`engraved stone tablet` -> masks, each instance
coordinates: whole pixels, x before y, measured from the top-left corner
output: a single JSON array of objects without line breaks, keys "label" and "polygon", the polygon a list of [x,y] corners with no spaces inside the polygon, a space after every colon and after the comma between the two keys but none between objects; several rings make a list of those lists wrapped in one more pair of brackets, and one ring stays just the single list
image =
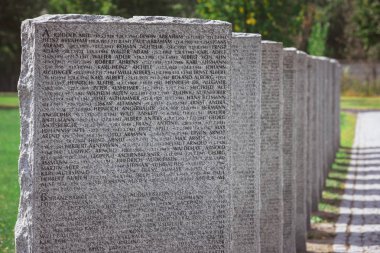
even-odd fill
[{"label": "engraved stone tablet", "polygon": [[336,115],[337,109],[337,105],[336,101],[339,100],[338,95],[337,97],[338,92],[336,88],[337,86],[336,74],[338,70],[338,65],[336,60],[331,58],[330,63],[331,61],[332,73],[332,79],[331,81],[332,89],[332,136],[333,157],[334,160],[335,156],[335,153],[338,151],[339,147],[337,142],[336,133],[337,135],[336,128],[336,120],[338,117],[337,113]]},{"label": "engraved stone tablet", "polygon": [[312,158],[313,156],[311,152],[312,150],[312,129],[313,125],[311,120],[312,116],[312,99],[313,99],[311,90],[312,86],[310,85],[312,76],[311,69],[311,57],[307,56],[306,58],[307,72],[307,76],[306,99],[306,130],[305,134],[306,142],[305,153],[306,151],[306,161],[305,165],[306,173],[306,188],[305,192],[306,196],[306,215],[305,219],[307,230],[308,232],[311,228],[311,224],[310,220],[311,216],[312,184],[313,179],[312,174]]},{"label": "engraved stone tablet", "polygon": [[329,144],[329,165],[327,173],[329,172],[334,161],[335,155],[335,148],[334,127],[334,121],[335,103],[334,105],[335,97],[334,84],[335,60],[333,59],[329,59],[329,88],[328,86],[329,108],[328,116],[329,124],[329,140],[328,138]]},{"label": "engraved stone tablet", "polygon": [[282,133],[283,93],[283,50],[282,43],[269,41],[262,41],[262,84],[261,107],[261,131],[260,178],[261,205],[260,220],[260,238],[261,252],[268,252],[275,253],[282,252],[283,246],[283,189],[282,142]]},{"label": "engraved stone tablet", "polygon": [[284,221],[283,226],[283,252],[292,253],[296,252],[295,244],[296,210],[296,173],[295,160],[296,158],[295,153],[296,148],[295,137],[296,132],[295,119],[296,88],[295,90],[296,80],[297,52],[295,48],[285,48],[283,58],[283,84],[284,96],[283,119],[283,143],[282,147],[283,153],[283,198],[284,204],[283,217]]},{"label": "engraved stone tablet", "polygon": [[323,59],[320,57],[316,57],[317,61],[316,88],[317,86],[317,111],[316,109],[317,115],[317,153],[315,154],[317,157],[317,168],[316,172],[317,176],[316,180],[317,188],[317,202],[319,203],[321,198],[322,190],[323,162],[323,135],[324,131],[323,120],[323,67]]},{"label": "engraved stone tablet", "polygon": [[335,91],[335,138],[335,142],[336,148],[335,152],[338,152],[340,145],[340,88],[341,82],[342,68],[339,62],[335,61],[334,83]]},{"label": "engraved stone tablet", "polygon": [[306,136],[307,124],[307,112],[306,108],[307,96],[306,98],[307,90],[307,55],[301,51],[297,51],[297,67],[296,74],[297,72],[296,97],[297,102],[296,109],[296,126],[297,130],[296,139],[296,165],[297,205],[296,212],[297,216],[296,225],[296,242],[297,252],[306,252],[306,184],[307,180],[306,173],[307,172],[306,165],[306,148],[307,140]]},{"label": "engraved stone tablet", "polygon": [[326,91],[325,95],[327,100],[325,105],[326,107],[326,113],[325,115],[327,123],[325,131],[326,131],[326,145],[327,159],[326,178],[331,166],[333,159],[333,151],[332,122],[333,111],[332,107],[333,89],[332,83],[333,69],[332,63],[330,58],[329,57],[327,63],[326,61],[327,67],[327,82]]},{"label": "engraved stone tablet", "polygon": [[311,211],[318,211],[318,179],[317,155],[318,151],[317,133],[318,129],[317,110],[318,97],[317,86],[317,63],[318,59],[314,56],[310,56],[308,62],[308,75],[309,81],[308,85],[309,89],[310,109],[308,114],[309,120],[309,155],[308,159],[310,175],[309,176],[309,181],[311,188]]},{"label": "engraved stone tablet", "polygon": [[328,78],[328,65],[329,59],[325,57],[320,57],[321,59],[321,106],[322,106],[321,110],[322,116],[321,114],[322,126],[321,130],[322,144],[321,150],[322,156],[322,166],[321,170],[322,172],[320,180],[321,180],[320,185],[321,183],[321,193],[325,185],[325,181],[327,173],[328,167],[328,151],[327,153],[328,147],[327,149],[328,141],[328,123],[326,115],[327,115],[328,111],[328,105],[327,107],[328,100],[327,96]]},{"label": "engraved stone tablet", "polygon": [[225,22],[161,17],[136,17],[130,20],[101,16],[77,15],[49,15],[22,22],[23,61],[19,85],[21,103],[22,135],[20,165],[21,203],[15,232],[18,252],[229,252],[231,233],[230,149],[228,123],[230,103],[230,59],[231,25]]},{"label": "engraved stone tablet", "polygon": [[232,100],[231,129],[232,165],[233,177],[232,176],[233,188],[233,217],[232,234],[233,238],[232,252],[236,253],[255,252],[260,252],[259,238],[260,224],[259,216],[260,214],[259,184],[260,170],[260,119],[261,71],[261,36],[257,34],[233,33],[232,37],[232,68],[231,91]]}]

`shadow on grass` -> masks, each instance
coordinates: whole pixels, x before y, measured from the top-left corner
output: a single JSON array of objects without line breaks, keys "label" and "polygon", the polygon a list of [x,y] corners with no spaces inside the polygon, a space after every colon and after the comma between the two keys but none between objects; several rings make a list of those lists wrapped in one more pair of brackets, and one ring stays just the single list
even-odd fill
[{"label": "shadow on grass", "polygon": [[17,105],[6,105],[0,104],[0,109],[3,110],[17,109],[20,107]]},{"label": "shadow on grass", "polygon": [[319,210],[312,212],[312,225],[310,231],[308,231],[308,243],[321,246],[324,248],[323,252],[329,252],[332,248],[333,241],[336,235],[335,230],[335,224],[338,220],[339,216],[339,210],[342,200],[342,196],[344,193],[344,185],[347,179],[348,169],[351,149],[344,147],[342,147],[336,155],[335,162],[331,167],[327,178],[325,187],[323,192],[318,207]]},{"label": "shadow on grass", "polygon": [[[380,147],[355,148],[341,147],[339,151],[336,155],[335,161],[330,170],[326,180],[326,184],[319,205],[319,210],[312,213],[312,228],[308,234],[308,243],[316,245],[320,245],[326,249],[332,250],[332,245],[336,236],[335,227],[339,218],[339,207],[351,207],[351,203],[342,202],[345,191],[345,184],[370,184],[379,185],[379,179],[375,178],[367,178],[373,176],[380,175],[380,172],[370,168],[373,167],[379,167],[380,164],[372,161],[379,160],[380,154]],[[380,196],[380,189],[355,189],[355,194],[368,195],[370,194]],[[376,207],[380,205],[378,201],[359,200],[355,200],[358,206],[364,205]],[[369,222],[372,218],[374,224],[377,224],[377,216],[369,214],[365,217]],[[363,170],[348,171],[349,167],[357,167]],[[353,178],[354,175],[359,176],[363,178],[357,177]],[[331,252],[329,251],[321,251],[324,252]]]}]

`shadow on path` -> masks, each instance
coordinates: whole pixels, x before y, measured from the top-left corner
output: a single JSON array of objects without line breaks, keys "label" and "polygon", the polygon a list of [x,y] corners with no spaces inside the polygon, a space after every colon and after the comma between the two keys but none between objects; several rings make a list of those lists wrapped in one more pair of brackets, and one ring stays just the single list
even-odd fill
[{"label": "shadow on path", "polygon": [[[319,205],[327,206],[332,212],[327,211],[323,212],[320,211],[312,213],[327,222],[334,223],[336,228],[335,231],[312,230],[309,237],[310,241],[314,244],[326,244],[326,242],[334,243],[334,252],[380,252],[380,147],[375,147],[353,148],[341,147],[340,150],[341,157],[336,158],[335,162],[329,173],[328,179],[328,183],[324,189],[324,193]],[[342,227],[346,227],[342,232],[338,229]],[[322,240],[313,240],[315,237],[324,239]]]},{"label": "shadow on path", "polygon": [[[329,179],[345,184],[345,190],[341,198],[339,210],[339,217],[335,225],[335,231],[336,235],[333,247],[333,251],[337,253],[344,252],[380,252],[380,126],[380,112],[371,112],[358,114],[354,145],[352,149],[346,147],[342,147],[342,152],[350,156],[350,161],[337,159],[336,164],[338,166],[337,171],[329,175]],[[348,166],[348,171],[345,179],[343,175]],[[328,191],[334,189],[327,189]]]}]

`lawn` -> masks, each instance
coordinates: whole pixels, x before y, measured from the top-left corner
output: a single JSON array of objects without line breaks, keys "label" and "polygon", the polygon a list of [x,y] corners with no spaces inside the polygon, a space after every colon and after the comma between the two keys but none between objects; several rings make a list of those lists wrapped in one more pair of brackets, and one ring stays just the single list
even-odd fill
[{"label": "lawn", "polygon": [[18,97],[16,92],[0,92],[0,109],[5,108],[18,108],[19,104],[19,102]]},{"label": "lawn", "polygon": [[[9,109],[18,106],[17,93],[0,93],[0,253],[7,253],[14,252],[14,233],[13,229],[15,224],[18,206],[19,189],[18,184],[17,167],[19,138],[19,114],[18,109]],[[339,206],[344,187],[344,181],[346,174],[347,168],[334,164],[326,184],[327,188],[323,193],[323,199],[319,206],[320,212],[314,215],[312,219],[314,223],[333,222],[336,220]],[[341,146],[348,148],[352,146],[354,135],[356,118],[355,114],[341,112]],[[342,98],[343,108],[364,108],[369,109],[380,108],[380,103],[379,98]],[[337,162],[348,161],[349,157],[346,153],[346,149],[343,147],[337,155]],[[359,104],[359,100],[363,102],[363,105]]]},{"label": "lawn", "polygon": [[347,109],[366,110],[380,110],[380,97],[342,97],[341,100],[341,109]]},{"label": "lawn", "polygon": [[350,159],[350,148],[352,147],[355,135],[356,118],[356,114],[347,112],[341,112],[340,116],[341,122],[341,147],[336,155],[335,162],[332,166],[330,171],[326,180],[326,185],[324,190],[322,193],[322,198],[319,204],[319,210],[313,213],[311,218],[312,228],[308,235],[309,240],[308,243],[308,250],[312,252],[332,252],[332,246],[335,235],[335,224],[339,217],[339,209],[345,187],[345,182],[348,170],[348,166]]},{"label": "lawn", "polygon": [[0,109],[0,252],[5,253],[14,252],[13,230],[17,214],[19,193],[17,169],[19,148],[19,113],[18,109]]},{"label": "lawn", "polygon": [[355,136],[356,116],[355,110],[380,110],[380,97],[371,97],[367,98],[359,97],[343,97],[341,100],[341,104],[344,109],[352,109],[353,112],[341,112],[341,147],[339,151],[336,155],[335,163],[333,164],[326,181],[326,186],[322,194],[322,198],[319,204],[319,211],[314,213],[312,216],[312,229],[307,236],[309,236],[308,249],[311,252],[332,252],[332,247],[333,241],[336,235],[335,230],[335,226],[339,216],[339,210],[345,188],[345,182],[347,178],[348,166],[347,166],[350,162],[350,155]]}]

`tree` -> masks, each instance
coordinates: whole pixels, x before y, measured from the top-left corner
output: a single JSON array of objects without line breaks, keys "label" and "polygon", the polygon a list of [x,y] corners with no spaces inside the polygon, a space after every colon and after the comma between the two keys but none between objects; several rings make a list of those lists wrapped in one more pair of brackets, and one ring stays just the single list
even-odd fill
[{"label": "tree", "polygon": [[308,50],[307,50],[309,54],[319,56],[324,56],[326,52],[326,42],[329,25],[329,23],[323,23],[320,21],[316,21],[318,22],[315,22],[312,28],[310,36],[308,40]]},{"label": "tree", "polygon": [[64,13],[87,14],[109,14],[112,10],[116,8],[112,0],[49,0],[48,9],[48,13],[57,13],[61,14]]},{"label": "tree", "polygon": [[193,16],[194,12],[195,4],[196,4],[195,0],[178,0],[176,1],[168,0],[113,0],[114,5],[118,7],[111,14],[118,15],[123,17],[142,16],[177,16],[188,17]]},{"label": "tree", "polygon": [[374,60],[380,60],[380,2],[377,0],[356,0],[356,10],[354,16],[354,20],[356,24],[356,35],[359,37],[363,44],[367,54],[367,58]]},{"label": "tree", "polygon": [[371,74],[367,78],[368,96],[370,93],[370,89],[372,85],[376,90],[376,84],[378,76],[377,70],[376,61],[380,60],[380,2],[377,0],[356,0],[356,10],[354,16],[354,20],[356,24],[356,34],[364,45],[367,60],[369,60],[372,69]]},{"label": "tree", "polygon": [[12,0],[3,0],[0,6],[0,84],[0,90],[15,91],[20,70],[20,56],[21,52],[20,43],[20,30],[21,22],[26,19],[35,17],[40,15],[41,11],[45,5],[44,0],[20,0],[16,1]]},{"label": "tree", "polygon": [[196,14],[202,18],[223,20],[231,22],[233,26],[233,30],[237,32],[243,32],[258,33],[262,34],[263,38],[283,42],[285,46],[295,46],[297,42],[297,37],[300,35],[304,12],[306,5],[302,0],[268,0],[264,1],[254,0],[198,0],[198,4],[196,8]]}]

